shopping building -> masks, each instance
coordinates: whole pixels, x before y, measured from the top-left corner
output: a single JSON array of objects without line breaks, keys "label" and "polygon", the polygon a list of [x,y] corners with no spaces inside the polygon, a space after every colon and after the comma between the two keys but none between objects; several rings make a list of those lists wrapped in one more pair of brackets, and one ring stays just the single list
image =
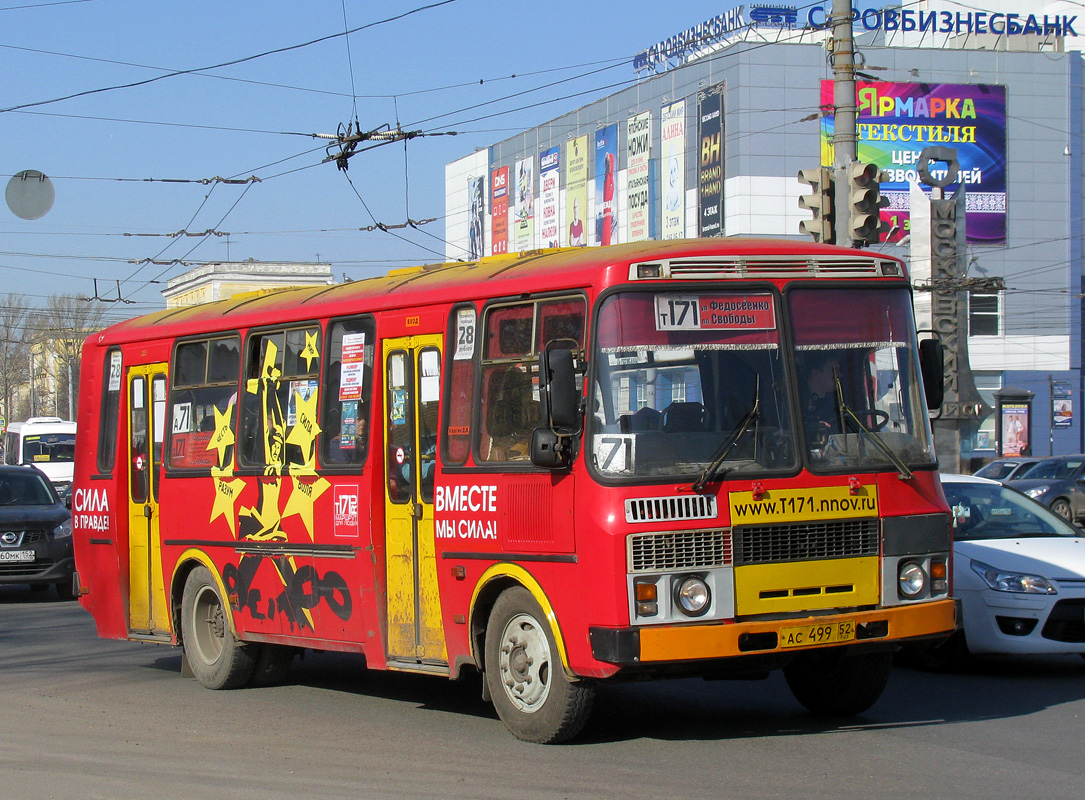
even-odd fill
[{"label": "shopping building", "polygon": [[[988,0],[968,5],[940,0],[870,3],[856,0],[853,26],[858,68],[858,158],[886,171],[882,189],[891,204],[881,213],[892,229],[876,247],[910,262],[921,326],[929,323],[931,287],[930,246],[918,246],[910,227],[919,153],[932,144],[956,149],[965,194],[967,249],[961,258],[962,302],[967,303],[967,345],[976,386],[992,408],[1001,389],[1031,393],[1030,449],[1033,456],[1085,451],[1081,413],[1082,381],[1083,65],[1085,10],[1079,3]],[[664,31],[628,64],[632,86],[446,165],[446,256],[450,261],[552,246],[590,246],[643,239],[703,236],[800,238],[799,223],[810,216],[797,202],[810,188],[797,180],[798,171],[833,163],[832,42],[828,1],[822,5],[737,5],[687,31]],[[1005,425],[1022,421],[1007,402],[1002,418],[993,411],[961,446],[965,459],[992,458]]]}]

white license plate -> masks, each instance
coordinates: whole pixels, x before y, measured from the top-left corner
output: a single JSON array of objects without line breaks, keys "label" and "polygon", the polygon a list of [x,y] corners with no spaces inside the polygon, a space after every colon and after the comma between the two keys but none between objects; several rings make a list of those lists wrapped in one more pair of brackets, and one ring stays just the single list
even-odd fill
[{"label": "white license plate", "polygon": [[0,550],[0,562],[8,562],[25,563],[35,561],[35,550]]}]

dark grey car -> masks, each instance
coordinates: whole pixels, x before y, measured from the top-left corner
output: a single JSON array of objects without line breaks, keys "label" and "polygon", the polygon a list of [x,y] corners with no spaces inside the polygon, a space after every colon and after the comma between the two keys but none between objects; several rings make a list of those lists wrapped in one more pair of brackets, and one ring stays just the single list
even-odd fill
[{"label": "dark grey car", "polygon": [[71,599],[73,595],[72,579],[74,564],[70,512],[44,474],[32,466],[18,466],[0,465],[0,585],[25,584],[37,589],[55,585],[60,599]]},{"label": "dark grey car", "polygon": [[1065,519],[1075,522],[1085,516],[1085,453],[1043,459],[1034,465],[1019,478],[1004,482],[1050,508]]}]

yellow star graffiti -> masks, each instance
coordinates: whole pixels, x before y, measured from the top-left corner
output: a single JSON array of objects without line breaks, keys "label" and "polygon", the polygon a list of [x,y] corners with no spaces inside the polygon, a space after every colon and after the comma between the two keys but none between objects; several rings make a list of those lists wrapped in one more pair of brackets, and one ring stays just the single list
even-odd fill
[{"label": "yellow star graffiti", "polygon": [[296,420],[287,437],[286,442],[297,446],[301,449],[306,465],[315,465],[315,449],[313,445],[314,440],[321,429],[317,423],[317,415],[318,393],[314,391],[308,398],[303,398],[301,392],[295,391]]},{"label": "yellow star graffiti", "polygon": [[220,470],[213,467],[211,471],[213,476],[215,492],[215,499],[209,523],[213,522],[219,517],[225,517],[235,539],[237,538],[236,505],[245,486],[245,481],[241,479],[228,480],[232,475],[232,467],[224,470]]},{"label": "yellow star graffiti", "polygon": [[247,538],[255,540],[279,540],[287,538],[280,528],[281,516],[279,509],[279,498],[281,487],[281,481],[277,477],[273,479],[264,478],[259,481],[260,499],[258,507],[242,507],[239,513],[252,518],[258,523],[259,529]]},{"label": "yellow star graffiti", "polygon": [[321,476],[311,483],[306,483],[295,476],[291,476],[293,488],[282,515],[283,518],[295,515],[299,515],[311,539],[314,539],[313,520],[315,502],[330,488],[331,484]]},{"label": "yellow star graffiti", "polygon": [[315,331],[311,334],[307,332],[305,334],[306,343],[304,348],[300,354],[300,358],[306,359],[307,364],[306,368],[307,372],[312,372],[312,361],[319,358],[319,350],[317,344],[318,332]]},{"label": "yellow star graffiti", "polygon": [[218,406],[214,407],[214,432],[205,450],[218,450],[218,466],[224,466],[226,448],[234,444],[236,440],[231,424],[233,405],[232,397],[225,412],[220,413]]}]

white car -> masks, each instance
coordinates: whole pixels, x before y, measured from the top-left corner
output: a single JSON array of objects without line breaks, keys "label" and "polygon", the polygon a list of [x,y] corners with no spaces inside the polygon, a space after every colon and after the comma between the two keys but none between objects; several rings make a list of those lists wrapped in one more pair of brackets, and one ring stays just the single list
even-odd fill
[{"label": "white car", "polygon": [[968,654],[1081,654],[1085,658],[1085,534],[1043,505],[995,481],[971,476],[942,474],[941,483],[954,515],[953,593],[962,603],[963,628],[942,645],[913,653],[914,659],[929,667],[950,668]]}]

